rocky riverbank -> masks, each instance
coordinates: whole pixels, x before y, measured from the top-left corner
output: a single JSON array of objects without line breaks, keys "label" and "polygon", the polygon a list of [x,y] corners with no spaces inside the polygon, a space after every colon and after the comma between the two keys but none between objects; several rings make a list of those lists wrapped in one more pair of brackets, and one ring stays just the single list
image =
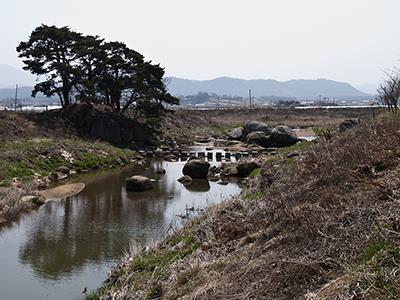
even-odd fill
[{"label": "rocky riverbank", "polygon": [[395,299],[400,292],[400,283],[397,274],[400,263],[399,253],[400,173],[398,146],[400,142],[399,120],[366,121],[351,129],[337,135],[328,136],[316,144],[309,144],[309,148],[297,149],[297,156],[282,150],[274,159],[260,157],[261,171],[250,179],[248,186],[239,197],[208,209],[201,217],[197,218],[153,247],[146,249],[133,249],[111,273],[105,285],[87,299],[243,299],[255,298],[272,299],[331,299],[335,298],[382,299]]}]

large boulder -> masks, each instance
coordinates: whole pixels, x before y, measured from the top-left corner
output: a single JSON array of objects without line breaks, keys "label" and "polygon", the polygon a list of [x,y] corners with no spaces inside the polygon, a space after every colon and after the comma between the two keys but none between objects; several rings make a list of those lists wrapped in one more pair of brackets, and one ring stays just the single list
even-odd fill
[{"label": "large boulder", "polygon": [[245,177],[249,176],[252,171],[258,168],[260,168],[260,164],[256,162],[252,161],[247,161],[249,162],[229,163],[223,164],[221,167],[222,171],[222,175],[226,177],[234,176],[235,177]]},{"label": "large boulder", "polygon": [[238,163],[223,163],[221,166],[221,174],[224,176],[237,176],[238,172],[237,167]]},{"label": "large boulder", "polygon": [[239,141],[243,139],[244,138],[246,134],[243,128],[244,127],[237,127],[227,132],[226,134],[228,138],[228,140],[237,140]]},{"label": "large boulder", "polygon": [[187,162],[184,166],[182,171],[184,175],[188,175],[192,178],[207,178],[208,173],[210,166],[210,165],[207,161],[199,159],[192,159]]},{"label": "large boulder", "polygon": [[131,177],[126,179],[126,187],[127,191],[139,192],[153,189],[153,186],[151,181],[149,178],[142,176],[133,176]]},{"label": "large boulder", "polygon": [[245,130],[247,134],[258,131],[262,131],[267,135],[271,134],[272,128],[266,124],[262,122],[256,121],[249,121],[251,122],[247,122],[244,126],[244,130]]},{"label": "large boulder", "polygon": [[247,143],[261,145],[259,146],[266,147],[270,147],[271,145],[271,141],[270,136],[268,136],[262,131],[255,131],[250,133],[249,133],[246,138]]},{"label": "large boulder", "polygon": [[252,171],[258,168],[260,168],[260,164],[256,162],[252,161],[248,162],[242,162],[237,165],[237,176],[241,177],[245,177],[249,176]]},{"label": "large boulder", "polygon": [[279,125],[274,128],[271,133],[270,138],[273,145],[277,147],[285,147],[290,146],[297,143],[299,140],[293,130],[287,126]]}]

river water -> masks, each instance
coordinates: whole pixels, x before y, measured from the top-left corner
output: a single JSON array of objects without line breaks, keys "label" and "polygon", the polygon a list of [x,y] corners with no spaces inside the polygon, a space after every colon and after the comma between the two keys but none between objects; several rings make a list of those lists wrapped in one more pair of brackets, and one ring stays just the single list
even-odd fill
[{"label": "river water", "polygon": [[[155,158],[148,161],[146,165],[141,167],[134,166],[83,176],[72,180],[86,183],[85,189],[78,195],[62,200],[48,202],[37,210],[22,216],[15,222],[0,229],[0,299],[34,300],[51,299],[83,299],[82,291],[86,286],[89,290],[95,290],[106,278],[108,270],[113,266],[129,247],[132,242],[145,246],[151,244],[164,236],[170,226],[179,226],[182,221],[177,215],[184,215],[189,207],[199,211],[213,203],[217,203],[240,193],[240,188],[236,182],[231,182],[225,186],[205,180],[196,180],[187,188],[178,182],[184,162],[166,162]],[[139,174],[155,179],[154,190],[141,193],[128,193],[125,188],[125,177]],[[166,175],[155,174],[160,167],[166,170]],[[190,150],[199,151],[204,149],[198,148]]]}]

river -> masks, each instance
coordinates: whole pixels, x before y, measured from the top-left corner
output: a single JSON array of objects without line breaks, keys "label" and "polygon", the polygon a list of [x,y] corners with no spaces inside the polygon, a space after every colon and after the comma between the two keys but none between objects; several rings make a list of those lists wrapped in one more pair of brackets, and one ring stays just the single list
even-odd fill
[{"label": "river", "polygon": [[[83,299],[82,291],[86,286],[89,291],[94,290],[106,279],[107,273],[129,247],[132,242],[147,246],[162,238],[171,226],[181,226],[182,219],[176,215],[185,215],[189,207],[199,212],[212,203],[217,203],[240,193],[240,188],[236,181],[225,186],[205,180],[196,180],[187,188],[178,182],[184,162],[167,162],[154,157],[143,167],[132,166],[121,169],[99,172],[75,178],[71,182],[85,182],[86,188],[77,195],[63,200],[49,201],[37,210],[23,215],[16,221],[0,229],[0,299],[32,300],[53,299]],[[155,179],[154,190],[141,193],[128,193],[125,188],[125,177],[139,174]],[[155,174],[160,167],[166,170],[166,175]],[[202,151],[204,148],[198,147],[190,151]],[[218,164],[211,161],[212,166]]]}]

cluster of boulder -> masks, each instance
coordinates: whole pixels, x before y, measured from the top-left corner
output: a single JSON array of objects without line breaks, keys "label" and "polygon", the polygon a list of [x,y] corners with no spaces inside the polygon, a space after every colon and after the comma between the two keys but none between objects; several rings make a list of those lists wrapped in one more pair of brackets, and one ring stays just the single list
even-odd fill
[{"label": "cluster of boulder", "polygon": [[226,134],[229,140],[236,140],[249,143],[250,144],[256,144],[266,148],[273,147],[287,147],[297,143],[299,140],[293,130],[287,126],[279,125],[275,127],[272,127],[262,122],[256,121],[249,121],[244,126],[235,128],[227,132]]},{"label": "cluster of boulder", "polygon": [[[185,165],[182,171],[183,176],[177,180],[185,185],[192,183],[192,179],[205,179],[207,178],[211,181],[218,181],[224,177],[234,176],[237,177],[245,177],[249,176],[252,171],[260,167],[259,163],[252,161],[247,161],[235,163],[227,163],[223,164],[220,168],[213,166],[211,168],[209,163],[203,159],[193,158],[188,161]],[[224,182],[223,180],[220,182]]]}]

